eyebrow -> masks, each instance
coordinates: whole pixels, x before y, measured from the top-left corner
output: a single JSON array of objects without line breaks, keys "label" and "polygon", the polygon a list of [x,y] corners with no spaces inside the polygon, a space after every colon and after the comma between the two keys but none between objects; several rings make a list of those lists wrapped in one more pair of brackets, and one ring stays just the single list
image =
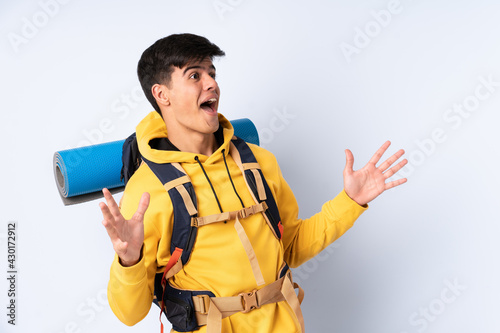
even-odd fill
[{"label": "eyebrow", "polygon": [[[183,72],[183,77],[186,73],[187,72],[192,69],[204,69],[204,67],[199,65],[193,65],[195,66],[190,66],[186,68]],[[209,68],[214,70],[215,72],[216,70],[216,69],[214,65],[212,63]]]}]

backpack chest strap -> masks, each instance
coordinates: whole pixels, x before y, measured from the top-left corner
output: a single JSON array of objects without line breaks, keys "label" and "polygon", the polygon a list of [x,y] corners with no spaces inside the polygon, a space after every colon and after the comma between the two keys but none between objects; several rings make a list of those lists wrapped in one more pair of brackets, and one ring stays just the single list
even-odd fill
[{"label": "backpack chest strap", "polygon": [[203,217],[193,217],[191,220],[191,226],[200,227],[209,224],[218,222],[222,222],[231,220],[235,220],[237,218],[241,218],[243,219],[249,216],[259,213],[265,212],[268,208],[266,202],[262,202],[239,210],[210,215]]}]

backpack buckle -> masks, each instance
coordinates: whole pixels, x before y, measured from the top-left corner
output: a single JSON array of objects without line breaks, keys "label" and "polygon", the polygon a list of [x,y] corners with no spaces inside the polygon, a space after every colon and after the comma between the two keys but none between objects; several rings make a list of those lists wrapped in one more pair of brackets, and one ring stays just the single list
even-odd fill
[{"label": "backpack buckle", "polygon": [[244,208],[240,210],[237,213],[241,219],[244,219],[250,215],[252,215],[249,212],[249,208]]},{"label": "backpack buckle", "polygon": [[257,296],[256,292],[258,291],[255,288],[252,292],[246,293],[240,293],[239,296],[241,296],[242,305],[244,309],[244,310],[240,312],[247,313],[257,308],[260,308],[260,305],[258,303]]},{"label": "backpack buckle", "polygon": [[210,305],[210,296],[208,295],[196,295],[200,302],[198,303],[200,306],[200,313],[203,314],[208,314],[209,309]]}]

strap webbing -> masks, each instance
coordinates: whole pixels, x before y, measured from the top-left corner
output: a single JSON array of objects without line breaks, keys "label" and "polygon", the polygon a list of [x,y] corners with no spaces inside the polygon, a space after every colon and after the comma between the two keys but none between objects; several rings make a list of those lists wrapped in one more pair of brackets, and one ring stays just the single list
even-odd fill
[{"label": "strap webbing", "polygon": [[[243,175],[248,188],[250,189],[250,187],[247,180],[245,176],[245,170],[241,160],[241,157],[238,150],[235,146],[233,142],[231,142],[230,145],[230,153],[233,159],[241,171]],[[253,191],[251,190],[249,191],[254,201],[254,202],[258,202],[257,198],[254,195]]]},{"label": "strap webbing", "polygon": [[181,196],[184,202],[189,215],[193,216],[193,215],[197,214],[197,210],[191,198],[191,197],[184,186],[185,185],[179,185],[175,187]]},{"label": "strap webbing", "polygon": [[217,222],[227,221],[236,219],[236,217],[245,218],[251,215],[263,212],[268,208],[266,202],[261,202],[263,203],[258,204],[235,211],[219,213],[220,214],[215,214],[203,217],[193,217],[191,225],[199,227],[205,225]]},{"label": "strap webbing", "polygon": [[185,170],[184,170],[180,164],[181,163],[175,162],[173,162],[170,164],[182,173],[186,174]]},{"label": "strap webbing", "polygon": [[[167,263],[162,279],[162,284],[164,289],[166,287],[165,286],[167,279],[177,273],[182,267],[181,254],[182,256],[183,249],[179,248],[175,248],[174,252]],[[174,268],[175,266],[175,269],[171,269]],[[180,268],[179,266],[180,263]]]},{"label": "strap webbing", "polygon": [[251,265],[252,271],[255,279],[258,286],[266,284],[260,268],[256,255],[245,231],[239,220],[239,217],[236,217],[234,226],[236,230],[242,244],[244,248]]},{"label": "strap webbing", "polygon": [[215,332],[220,333],[221,333],[222,321],[222,314],[220,310],[215,304],[211,298],[210,301],[210,306],[208,311],[207,322],[207,333]]},{"label": "strap webbing", "polygon": [[257,171],[261,169],[259,164],[254,162],[248,163],[242,163],[240,154],[234,155],[237,149],[231,150],[232,147],[236,148],[232,142],[230,148],[231,155],[236,162],[244,176],[245,174],[245,170],[250,170],[253,174],[256,181],[257,191],[258,189],[258,195],[261,201],[267,199],[265,191],[265,188],[263,184],[262,178],[259,171]]},{"label": "strap webbing", "polygon": [[180,177],[168,182],[165,185],[164,183],[164,188],[165,188],[167,192],[171,189],[180,185],[191,182],[190,177],[186,175],[181,177]]},{"label": "strap webbing", "polygon": [[[253,310],[248,308],[250,304],[246,304],[249,297],[253,298],[254,308],[259,308],[264,305],[283,301],[287,301],[294,312],[301,327],[302,332],[304,332],[304,321],[300,306],[303,299],[303,291],[295,282],[292,286],[290,271],[288,274],[259,290],[254,291],[250,293],[243,293],[237,296],[229,297],[210,297],[206,295],[193,296],[193,300],[198,326],[207,325],[207,333],[221,333],[221,320],[234,314],[240,312],[247,312]],[[294,286],[299,289],[299,296],[295,294]]]},{"label": "strap webbing", "polygon": [[267,199],[264,186],[263,183],[262,178],[259,171],[257,169],[253,168],[251,171],[255,177],[258,194],[260,200],[265,200]]},{"label": "strap webbing", "polygon": [[[254,201],[254,202],[258,203],[259,201],[255,196],[253,190],[252,192],[251,187],[245,175],[245,169],[242,163],[240,153],[232,141],[230,144],[230,153],[233,159],[237,165],[240,169],[243,175],[248,188],[251,195]],[[262,214],[267,223],[273,232],[274,234],[274,229],[269,219],[266,214]]]},{"label": "strap webbing", "polygon": [[245,163],[244,162],[243,167],[245,170],[254,169],[260,169],[260,165],[257,163]]},{"label": "strap webbing", "polygon": [[303,315],[300,306],[300,304],[303,298],[303,290],[299,286],[299,295],[301,299],[296,295],[294,288],[290,279],[286,278],[285,277],[282,287],[281,291],[284,297],[296,315],[301,327],[301,332],[305,332]]},{"label": "strap webbing", "polygon": [[183,267],[182,261],[180,257],[178,260],[172,267],[169,271],[165,271],[168,273],[166,274],[165,275],[165,279],[167,280],[171,277],[178,273]]}]

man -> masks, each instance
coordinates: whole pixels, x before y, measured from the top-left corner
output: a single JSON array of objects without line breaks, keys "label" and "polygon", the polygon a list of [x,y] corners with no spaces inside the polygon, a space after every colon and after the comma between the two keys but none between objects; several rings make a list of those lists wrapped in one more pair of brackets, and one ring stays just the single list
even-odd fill
[{"label": "man", "polygon": [[[225,55],[223,51],[203,37],[189,34],[179,34],[160,39],[143,53],[138,66],[138,76],[146,96],[155,109],[137,127],[137,143],[144,161],[128,182],[119,208],[108,190],[102,190],[108,204],[99,203],[104,217],[103,223],[112,241],[116,256],[112,265],[108,294],[110,306],[119,319],[127,325],[133,325],[146,316],[152,303],[156,275],[168,270],[166,286],[180,295],[187,291],[203,291],[214,296],[193,297],[195,304],[199,298],[201,303],[194,306],[178,307],[184,302],[174,297],[164,299],[169,318],[178,328],[195,316],[198,321],[193,330],[200,332],[302,332],[303,324],[300,309],[285,263],[292,267],[297,267],[316,255],[344,233],[367,207],[368,203],[386,190],[407,181],[402,179],[386,183],[387,179],[406,164],[406,160],[394,164],[405,153],[400,150],[377,167],[377,163],[390,144],[386,142],[375,154],[366,166],[357,171],[353,170],[354,156],[346,149],[346,166],[344,170],[344,189],[338,196],[324,204],[321,212],[306,220],[298,219],[298,206],[291,190],[283,178],[274,156],[258,146],[248,145],[258,164],[254,163],[256,181],[262,175],[269,190],[266,207],[276,203],[281,221],[271,227],[264,208],[250,215],[240,213],[246,208],[258,206],[259,202],[248,186],[242,171],[238,151],[234,146],[232,125],[218,112],[220,95],[213,58]],[[172,236],[174,206],[168,192],[153,170],[156,166],[170,163],[186,174],[193,187],[198,217],[218,217],[227,212],[237,212],[228,218],[197,228],[197,236],[188,262],[182,266],[172,253],[171,242],[177,241]],[[233,311],[219,300],[235,301],[246,309]],[[271,290],[271,297],[264,296],[264,290]]]}]

